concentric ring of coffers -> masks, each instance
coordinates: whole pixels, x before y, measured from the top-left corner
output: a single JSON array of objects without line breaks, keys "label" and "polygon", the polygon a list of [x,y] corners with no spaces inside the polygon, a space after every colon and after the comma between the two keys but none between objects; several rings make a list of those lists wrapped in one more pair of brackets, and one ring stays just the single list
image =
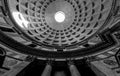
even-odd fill
[{"label": "concentric ring of coffers", "polygon": [[[80,43],[85,40],[86,40],[95,34],[101,29],[105,22],[107,18],[108,17],[112,7],[112,1],[114,0],[8,0],[10,11],[13,18],[16,23],[17,23],[19,28],[21,28],[22,31],[30,37],[39,43],[40,43],[51,46],[58,46],[58,47],[74,45],[75,44]],[[55,19],[55,15],[58,12],[60,12],[64,13],[65,17],[64,21],[62,22],[57,22]]]}]

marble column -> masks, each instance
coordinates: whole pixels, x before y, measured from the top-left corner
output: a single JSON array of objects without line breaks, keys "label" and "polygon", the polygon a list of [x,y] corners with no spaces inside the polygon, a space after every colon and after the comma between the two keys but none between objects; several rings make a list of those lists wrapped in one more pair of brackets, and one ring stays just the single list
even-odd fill
[{"label": "marble column", "polygon": [[52,67],[51,65],[47,64],[41,76],[50,76],[51,75]]},{"label": "marble column", "polygon": [[81,76],[78,70],[77,71],[77,67],[74,65],[73,64],[69,65],[69,66],[71,74],[71,76]]}]

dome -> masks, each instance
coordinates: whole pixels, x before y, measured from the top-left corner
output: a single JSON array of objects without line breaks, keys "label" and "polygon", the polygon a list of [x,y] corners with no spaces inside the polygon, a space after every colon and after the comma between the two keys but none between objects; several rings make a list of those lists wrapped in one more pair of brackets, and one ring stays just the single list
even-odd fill
[{"label": "dome", "polygon": [[[14,32],[17,35],[19,35],[15,38],[12,33],[12,36],[8,34],[9,38],[4,35],[8,41],[6,41],[7,45],[15,49],[16,48],[15,52],[16,51],[25,54],[27,54],[35,56],[42,58],[53,58],[57,59],[72,58],[70,57],[76,58],[80,58],[86,56],[97,54],[105,51],[98,48],[102,47],[102,49],[105,49],[107,45],[103,45],[108,43],[105,41],[110,39],[103,38],[102,34],[107,34],[104,30],[110,26],[110,21],[113,14],[112,12],[115,7],[115,1],[113,0],[95,0],[97,1],[91,0],[12,0],[8,0],[4,2],[3,1],[4,7],[4,11],[7,11],[5,19],[9,26],[13,28],[8,31]],[[10,45],[9,43],[15,43]],[[16,45],[16,47],[12,46]]]},{"label": "dome", "polygon": [[120,61],[120,0],[0,0],[0,76],[57,76],[98,76],[96,75],[103,76],[119,76],[120,72],[120,67],[119,69]]},{"label": "dome", "polygon": [[[92,36],[98,32],[99,32],[100,29],[105,27],[104,23],[105,23],[110,13],[112,6],[112,0],[111,1],[105,0],[96,0],[98,1],[90,0],[12,0],[8,0],[8,5],[10,9],[11,16],[12,16],[17,25],[15,25],[16,27],[21,29],[29,38],[38,43],[55,48],[55,47],[64,48],[68,47],[72,45],[79,44],[85,41],[86,41]],[[56,14],[62,14],[57,18],[63,18],[62,22],[56,21]]]}]

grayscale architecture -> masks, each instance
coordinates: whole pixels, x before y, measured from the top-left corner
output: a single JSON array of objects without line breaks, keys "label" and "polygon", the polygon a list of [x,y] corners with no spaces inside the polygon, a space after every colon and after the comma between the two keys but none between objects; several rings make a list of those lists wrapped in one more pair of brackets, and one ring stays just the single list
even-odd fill
[{"label": "grayscale architecture", "polygon": [[0,76],[120,76],[120,0],[0,0]]}]

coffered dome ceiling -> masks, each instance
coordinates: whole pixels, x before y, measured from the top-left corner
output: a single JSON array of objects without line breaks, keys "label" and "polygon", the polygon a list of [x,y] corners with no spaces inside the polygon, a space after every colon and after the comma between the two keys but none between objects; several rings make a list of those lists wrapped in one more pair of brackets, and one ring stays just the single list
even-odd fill
[{"label": "coffered dome ceiling", "polygon": [[[2,36],[1,41],[6,45],[18,52],[44,58],[49,58],[47,57],[54,58],[71,58],[71,57],[75,58],[79,58],[84,56],[95,55],[101,52],[104,52],[107,48],[112,46],[116,44],[118,42],[114,41],[113,36],[110,35],[115,32],[114,29],[112,31],[111,27],[112,27],[114,23],[116,4],[116,0],[4,0],[6,1],[2,1],[3,11],[4,17],[0,17],[7,23],[5,24],[10,26],[4,27],[5,28],[11,27],[9,29],[12,33],[11,35],[10,35],[2,30],[1,33]],[[15,36],[18,35],[16,39],[13,35],[13,32]],[[7,41],[4,40],[5,37]],[[2,24],[1,27],[3,28]],[[16,45],[16,47],[13,46]]]},{"label": "coffered dome ceiling", "polygon": [[[17,24],[16,26],[20,27],[23,32],[36,41],[45,45],[63,47],[73,45],[81,42],[88,39],[102,28],[106,26],[106,25],[103,24],[106,22],[108,16],[109,16],[112,6],[112,0],[96,0],[98,1],[90,0],[12,0],[8,0],[10,11],[10,12],[13,17],[13,19]],[[64,13],[65,19],[63,22],[57,22],[55,19],[55,15],[59,12]]]}]

